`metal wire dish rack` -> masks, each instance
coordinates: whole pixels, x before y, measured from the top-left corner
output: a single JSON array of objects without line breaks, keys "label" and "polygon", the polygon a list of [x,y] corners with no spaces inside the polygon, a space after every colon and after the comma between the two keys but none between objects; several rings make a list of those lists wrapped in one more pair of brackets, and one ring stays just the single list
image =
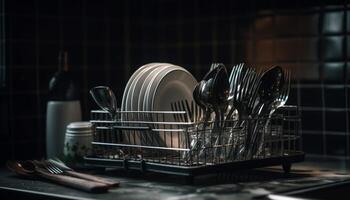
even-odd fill
[{"label": "metal wire dish rack", "polygon": [[304,161],[304,154],[301,148],[301,135],[299,129],[300,116],[296,106],[283,106],[271,118],[247,119],[240,122],[236,120],[225,121],[220,129],[214,126],[215,122],[199,123],[178,122],[174,120],[170,120],[187,113],[180,111],[139,112],[119,111],[117,115],[117,120],[112,120],[107,112],[100,110],[91,110],[91,121],[94,125],[96,130],[94,136],[92,154],[85,157],[85,164],[101,167],[109,167],[153,172],[186,176],[191,180],[194,176],[220,172],[277,165],[282,165],[285,172],[289,173],[292,163]]}]

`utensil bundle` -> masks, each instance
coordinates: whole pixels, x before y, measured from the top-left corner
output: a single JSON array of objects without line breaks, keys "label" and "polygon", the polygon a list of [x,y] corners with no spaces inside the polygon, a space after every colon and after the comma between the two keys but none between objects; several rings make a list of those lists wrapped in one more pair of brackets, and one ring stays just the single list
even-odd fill
[{"label": "utensil bundle", "polygon": [[37,178],[37,177],[45,179],[55,183],[81,190],[88,192],[92,192],[97,193],[107,192],[109,188],[119,186],[119,182],[112,180],[93,175],[77,172],[67,166],[61,161],[57,159],[51,159],[47,160],[43,160],[39,161],[35,160],[30,161],[6,161],[7,168],[19,175],[24,177],[31,178]]},{"label": "utensil bundle", "polygon": [[[250,159],[260,154],[263,149],[264,139],[264,130],[268,129],[271,117],[277,109],[285,104],[288,99],[290,87],[290,79],[291,73],[287,70],[284,71],[280,66],[273,67],[262,73],[257,71],[253,68],[249,67],[242,63],[234,66],[229,77],[225,65],[218,63],[213,63],[210,70],[196,86],[193,92],[193,98],[196,104],[203,109],[204,117],[200,117],[203,123],[201,128],[205,133],[211,119],[212,114],[215,113],[215,120],[213,125],[210,129],[211,133],[211,137],[203,137],[208,139],[204,141],[197,137],[191,137],[190,149],[194,152],[200,151],[199,156],[203,156],[204,149],[208,148],[212,148],[212,154],[219,159],[226,158],[231,158],[236,159],[241,158]],[[178,111],[182,110],[191,115],[194,109],[189,109],[189,106],[179,106],[175,108],[176,104],[172,104],[172,111]],[[226,146],[225,153],[222,152],[222,145]],[[240,135],[238,129],[242,130],[244,137]],[[184,100],[181,104],[186,105],[189,103]],[[191,117],[186,121],[193,122]],[[226,129],[230,127],[234,129]]]}]

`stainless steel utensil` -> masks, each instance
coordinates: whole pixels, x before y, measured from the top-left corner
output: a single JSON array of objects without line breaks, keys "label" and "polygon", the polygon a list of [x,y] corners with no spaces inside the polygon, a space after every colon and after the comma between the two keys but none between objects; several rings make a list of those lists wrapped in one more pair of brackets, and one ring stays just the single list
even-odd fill
[{"label": "stainless steel utensil", "polygon": [[48,171],[31,161],[26,161],[22,162],[16,161],[8,161],[6,165],[12,171],[21,176],[23,176],[29,178],[33,178],[40,177],[51,181],[56,183],[74,188],[89,192],[94,192],[98,193],[107,192],[108,188],[108,186],[104,184],[96,182],[93,182],[82,179],[77,178],[63,175],[57,175],[49,173]]},{"label": "stainless steel utensil", "polygon": [[109,87],[105,86],[98,86],[91,89],[90,92],[91,95],[97,104],[100,108],[106,111],[110,114],[112,120],[116,120],[117,105],[117,101],[115,96],[113,92]]},{"label": "stainless steel utensil", "polygon": [[[259,96],[259,100],[256,109],[254,117],[257,118],[261,118],[265,116],[267,117],[271,111],[272,105],[280,95],[281,91],[284,86],[285,80],[283,70],[280,66],[275,66],[264,72],[261,78],[258,92]],[[258,151],[262,147],[257,147],[261,145],[264,136],[261,134],[265,131],[258,131],[259,127],[264,128],[266,123],[262,120],[257,120],[252,131],[249,131],[250,134],[248,134],[247,141],[245,147],[245,154],[249,157],[253,157]]]},{"label": "stainless steel utensil", "polygon": [[54,160],[53,159],[46,160],[39,161],[46,167],[46,168],[48,171],[54,174],[61,174],[70,176],[84,179],[101,183],[108,185],[110,187],[116,187],[120,185],[121,184],[117,181],[115,181],[96,176],[88,174],[77,172],[65,165],[63,162]]},{"label": "stainless steel utensil", "polygon": [[271,108],[271,104],[277,99],[280,94],[280,92],[284,85],[285,80],[284,79],[284,75],[283,70],[280,66],[276,66],[271,68],[262,74],[262,75],[258,92],[259,96],[259,103],[257,107],[256,113],[256,116],[260,116],[265,115],[269,113],[269,108]]}]

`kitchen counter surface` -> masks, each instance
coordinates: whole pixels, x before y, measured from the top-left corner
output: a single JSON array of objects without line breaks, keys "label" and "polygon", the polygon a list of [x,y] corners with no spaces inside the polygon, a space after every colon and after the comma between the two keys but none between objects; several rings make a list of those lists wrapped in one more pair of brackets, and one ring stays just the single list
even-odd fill
[{"label": "kitchen counter surface", "polygon": [[102,173],[97,173],[103,176],[121,181],[121,185],[117,188],[110,189],[108,193],[100,194],[93,194],[83,192],[40,180],[32,180],[20,178],[5,168],[0,168],[0,195],[11,198],[30,199],[114,199],[122,200],[123,199],[169,199],[173,200],[188,199],[250,199],[264,196],[268,194],[296,189],[302,187],[335,182],[350,179],[349,166],[349,162],[345,161],[333,160],[325,158],[311,158],[307,157],[305,162],[293,164],[291,173],[286,176],[280,166],[251,170],[246,170],[235,172],[228,174],[220,174],[197,177],[192,185],[187,185],[185,178],[173,176],[149,173],[145,174],[141,174],[138,172],[126,172],[122,170],[107,170]]}]

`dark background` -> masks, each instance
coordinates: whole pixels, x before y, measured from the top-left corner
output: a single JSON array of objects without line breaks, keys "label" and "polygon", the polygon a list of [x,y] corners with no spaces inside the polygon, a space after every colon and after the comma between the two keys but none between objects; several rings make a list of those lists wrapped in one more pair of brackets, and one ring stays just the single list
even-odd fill
[{"label": "dark background", "polygon": [[19,159],[40,158],[45,155],[45,115],[48,96],[48,82],[57,69],[57,58],[59,50],[68,50],[70,67],[79,85],[84,120],[89,120],[89,111],[96,107],[88,93],[91,87],[99,85],[108,85],[115,91],[120,106],[124,87],[132,73],[141,65],[151,62],[168,62],[186,67],[199,81],[208,70],[212,62],[222,62],[230,69],[232,65],[242,62],[261,68],[277,65],[293,70],[294,79],[288,104],[298,104],[302,115],[303,148],[310,155],[328,156],[348,160],[350,152],[349,136],[350,100],[349,94],[350,68],[348,61],[350,57],[350,6],[337,1],[260,1],[256,0],[234,1],[149,0],[145,1],[127,0],[120,1],[110,0],[89,1],[77,0],[0,0],[1,12],[0,84],[0,157],[1,162],[11,158]]}]

